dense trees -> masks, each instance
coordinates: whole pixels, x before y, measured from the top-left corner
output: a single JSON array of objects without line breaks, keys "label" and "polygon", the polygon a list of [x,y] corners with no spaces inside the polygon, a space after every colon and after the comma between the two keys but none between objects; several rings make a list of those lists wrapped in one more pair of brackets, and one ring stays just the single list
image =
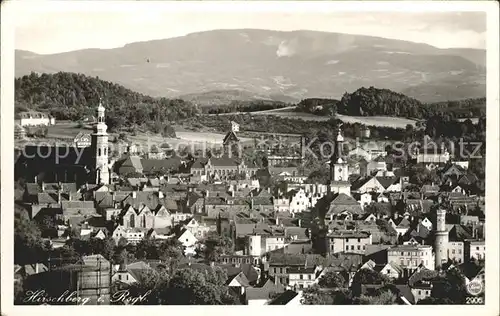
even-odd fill
[{"label": "dense trees", "polygon": [[225,272],[219,268],[209,268],[208,270],[184,269],[180,269],[170,274],[165,270],[146,270],[141,273],[138,281],[127,286],[120,287],[115,283],[115,293],[120,290],[125,290],[129,291],[131,297],[143,296],[145,300],[135,303],[137,305],[228,305],[237,304],[237,299],[229,294],[229,288],[226,286],[227,276]]},{"label": "dense trees", "polygon": [[372,296],[362,295],[359,298],[359,304],[362,305],[393,305],[397,304],[397,295],[391,291],[387,290],[382,292],[377,295]]},{"label": "dense trees", "polygon": [[293,105],[291,104],[279,101],[265,100],[241,101],[234,100],[229,102],[229,104],[215,106],[203,107],[202,112],[210,114],[217,114],[237,112],[252,112],[268,110],[281,108]]},{"label": "dense trees", "polygon": [[17,213],[14,220],[14,263],[22,265],[44,261],[46,258],[46,251],[48,248],[42,241],[42,234],[36,223],[27,218],[19,216]]},{"label": "dense trees", "polygon": [[177,99],[153,98],[127,89],[122,86],[81,74],[59,72],[55,74],[45,74],[39,75],[35,73],[15,79],[15,107],[17,112],[30,109],[47,112],[60,120],[71,120],[76,121],[88,116],[94,115],[100,97],[107,109],[108,123],[111,130],[127,126],[135,125],[152,127],[155,122],[166,122],[193,116],[200,111],[189,102]]},{"label": "dense trees", "polygon": [[334,116],[337,112],[337,106],[340,100],[331,99],[309,98],[308,99],[304,99],[297,104],[296,110],[300,112],[310,113],[313,114],[327,116]]},{"label": "dense trees", "polygon": [[235,298],[228,293],[228,287],[226,286],[227,276],[225,272],[219,268],[214,268],[209,270],[203,271],[192,269],[181,269],[176,271],[172,276],[169,283],[169,293],[166,304],[185,305],[232,305],[236,303]]},{"label": "dense trees", "polygon": [[229,237],[225,236],[221,236],[215,232],[210,232],[207,237],[204,243],[203,253],[206,260],[211,261],[217,261],[220,256],[226,254],[232,254],[233,250],[233,242]]},{"label": "dense trees", "polygon": [[370,285],[378,284],[385,285],[389,283],[389,279],[384,275],[380,273],[370,269],[360,269],[354,276],[352,282],[351,288],[354,296],[359,296],[363,290],[361,288],[363,284]]},{"label": "dense trees", "polygon": [[351,93],[345,93],[337,106],[339,114],[358,116],[369,116],[384,115],[400,117],[417,118],[428,118],[434,115],[441,115],[446,114],[453,118],[484,116],[486,112],[486,99],[484,98],[424,104],[417,100],[400,93],[397,93],[387,89],[378,89],[373,87],[367,88],[363,87]]},{"label": "dense trees", "polygon": [[327,288],[339,288],[344,286],[345,285],[345,281],[341,274],[331,271],[329,271],[324,274],[320,279],[318,283],[320,287]]},{"label": "dense trees", "polygon": [[321,287],[317,285],[314,285],[303,290],[303,298],[301,303],[305,305],[345,305],[352,304],[352,300],[348,291],[340,290],[335,290]]}]

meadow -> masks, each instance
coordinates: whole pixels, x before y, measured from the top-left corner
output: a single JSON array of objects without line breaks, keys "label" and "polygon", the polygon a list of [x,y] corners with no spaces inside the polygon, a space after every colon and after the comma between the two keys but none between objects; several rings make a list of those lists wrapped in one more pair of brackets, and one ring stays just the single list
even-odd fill
[{"label": "meadow", "polygon": [[[415,125],[416,121],[410,119],[398,117],[376,116],[353,116],[343,115],[337,114],[336,117],[344,122],[353,124],[354,123],[358,123],[370,126],[392,127],[395,128],[405,128],[407,124]],[[254,113],[254,115],[271,115],[283,117],[288,118],[301,119],[307,121],[316,121],[320,122],[324,121],[328,121],[332,117],[320,116],[308,113],[296,112],[277,111],[275,112],[262,112]]]}]

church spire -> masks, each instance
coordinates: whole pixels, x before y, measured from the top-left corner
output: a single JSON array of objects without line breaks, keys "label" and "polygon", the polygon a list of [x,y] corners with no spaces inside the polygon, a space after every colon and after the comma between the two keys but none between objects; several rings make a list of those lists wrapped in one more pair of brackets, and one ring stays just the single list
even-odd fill
[{"label": "church spire", "polygon": [[97,108],[97,123],[94,128],[94,132],[92,135],[92,144],[94,161],[95,183],[98,184],[109,184],[110,181],[109,176],[109,160],[108,162],[109,152],[108,141],[107,126],[105,122],[105,109],[102,104],[102,100],[103,99],[99,98],[99,104]]},{"label": "church spire", "polygon": [[338,127],[336,140],[335,143],[335,149],[334,153],[330,162],[330,181],[348,181],[348,177],[349,175],[348,171],[348,167],[346,163],[343,158],[344,156],[343,150],[344,144],[344,138],[342,134],[342,128],[341,130],[342,123]]},{"label": "church spire", "polygon": [[337,132],[337,136],[336,141],[339,142],[344,142],[344,139],[342,135],[342,128],[341,130],[342,124],[339,124]]}]

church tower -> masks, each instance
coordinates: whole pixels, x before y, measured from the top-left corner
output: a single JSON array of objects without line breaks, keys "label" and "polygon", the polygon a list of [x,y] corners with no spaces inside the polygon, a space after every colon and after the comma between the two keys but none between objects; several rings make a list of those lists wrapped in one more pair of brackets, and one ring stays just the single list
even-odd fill
[{"label": "church tower", "polygon": [[108,141],[107,126],[105,122],[105,109],[100,100],[99,105],[97,109],[97,123],[94,128],[94,132],[92,135],[92,149],[94,161],[95,179],[95,184],[109,184],[110,180],[108,160],[109,150]]},{"label": "church tower", "polygon": [[344,140],[340,126],[339,125],[338,132],[337,137],[336,137],[334,153],[333,153],[330,164],[330,181],[344,182],[348,181],[349,174],[347,161],[345,160],[344,149]]},{"label": "church tower", "polygon": [[435,212],[437,213],[436,224],[435,243],[434,247],[435,253],[435,268],[438,269],[444,263],[448,262],[448,234],[445,223],[446,211],[445,209],[439,209]]}]

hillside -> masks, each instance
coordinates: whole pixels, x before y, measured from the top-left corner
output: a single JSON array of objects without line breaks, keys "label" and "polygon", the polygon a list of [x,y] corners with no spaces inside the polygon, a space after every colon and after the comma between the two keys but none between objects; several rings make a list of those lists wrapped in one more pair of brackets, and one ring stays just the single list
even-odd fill
[{"label": "hillside", "polygon": [[403,94],[386,89],[380,89],[372,87],[368,88],[363,87],[351,93],[345,93],[341,100],[336,105],[337,114],[357,116],[373,116],[382,115],[398,117],[415,118],[429,118],[435,115],[447,114],[451,117],[484,116],[486,109],[486,105],[485,98],[469,99],[454,101],[425,104],[416,99]]},{"label": "hillside", "polygon": [[200,107],[204,107],[225,106],[235,102],[250,101],[262,101],[269,102],[273,101],[280,102],[287,102],[292,103],[298,100],[282,95],[265,95],[267,96],[260,95],[243,90],[215,90],[206,92],[189,94],[179,96],[178,98],[192,102]]},{"label": "hillside", "polygon": [[191,103],[181,100],[172,100],[164,98],[153,98],[127,89],[120,85],[81,74],[59,72],[55,74],[45,74],[39,75],[34,73],[15,79],[15,106],[16,112],[24,111],[29,109],[48,112],[60,120],[79,120],[88,115],[94,115],[100,97],[107,110],[108,124],[110,128],[130,127],[134,125],[140,126],[157,123],[156,129],[163,129],[167,122],[192,116],[199,111]]},{"label": "hillside", "polygon": [[485,97],[485,51],[466,49],[441,49],[423,44],[366,36],[310,31],[298,31],[286,32],[263,30],[245,29],[241,30],[220,30],[195,33],[175,38],[135,43],[112,49],[89,49],[50,55],[40,55],[24,51],[16,51],[16,76],[26,75],[32,71],[51,73],[62,71],[81,73],[102,78],[151,96],[177,97],[184,96],[189,100],[200,100],[203,104],[225,99],[216,91],[229,91],[229,99],[265,99],[289,102],[310,97],[323,98],[340,98],[345,91],[353,91],[361,86],[375,86],[399,92],[405,91],[408,95],[424,102],[445,101],[452,92],[458,91],[460,98]]}]

